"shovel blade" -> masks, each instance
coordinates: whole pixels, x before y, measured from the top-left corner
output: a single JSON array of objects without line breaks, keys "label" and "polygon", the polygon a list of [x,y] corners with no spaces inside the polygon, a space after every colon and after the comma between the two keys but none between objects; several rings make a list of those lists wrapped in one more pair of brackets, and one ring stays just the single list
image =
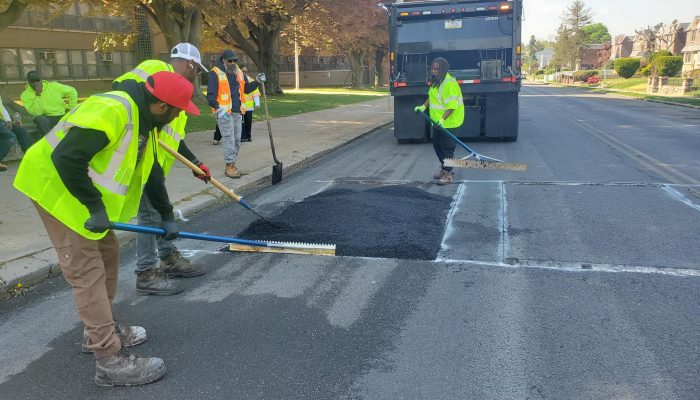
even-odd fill
[{"label": "shovel blade", "polygon": [[272,185],[278,184],[282,179],[283,167],[282,163],[280,163],[272,166]]}]

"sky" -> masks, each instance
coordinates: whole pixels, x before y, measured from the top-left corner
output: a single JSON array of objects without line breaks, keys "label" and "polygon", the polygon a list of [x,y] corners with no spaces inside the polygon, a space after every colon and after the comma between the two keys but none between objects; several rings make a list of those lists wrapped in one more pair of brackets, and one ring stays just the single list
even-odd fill
[{"label": "sky", "polygon": [[[607,26],[610,33],[613,37],[619,34],[634,35],[635,29],[640,29],[647,26],[653,26],[660,22],[669,23],[676,19],[680,22],[691,22],[694,15],[700,15],[700,0],[584,0],[585,4],[593,11],[593,22],[600,22]],[[561,16],[567,5],[571,4],[572,0],[523,0],[525,16],[523,23],[522,41],[527,43],[531,35],[535,35],[537,39],[553,40],[557,29],[561,22]]]}]

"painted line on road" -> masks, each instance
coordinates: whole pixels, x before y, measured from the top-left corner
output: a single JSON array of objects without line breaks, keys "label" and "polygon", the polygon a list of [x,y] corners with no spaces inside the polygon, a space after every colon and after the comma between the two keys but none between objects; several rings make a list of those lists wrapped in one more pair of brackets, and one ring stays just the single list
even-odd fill
[{"label": "painted line on road", "polygon": [[462,200],[462,196],[464,192],[464,185],[460,184],[452,199],[450,207],[450,211],[446,218],[445,228],[443,232],[442,239],[439,252],[437,257],[439,258],[444,257],[445,251],[449,250],[450,248],[448,241],[452,236],[455,229],[454,228],[452,223],[453,217],[460,209],[459,205]]},{"label": "painted line on road", "polygon": [[[669,183],[663,182],[598,182],[576,181],[536,181],[514,180],[455,180],[454,184],[477,183],[485,183],[523,185],[574,186],[595,186],[628,187],[646,187],[659,188],[668,187],[695,188],[700,188],[700,184]],[[376,185],[417,185],[434,184],[434,181],[402,180],[359,179],[338,179],[329,181],[321,180],[315,182],[320,183],[346,183]]]},{"label": "painted line on road", "polygon": [[500,213],[499,217],[500,231],[501,238],[499,245],[499,256],[502,263],[504,262],[509,251],[509,241],[507,217],[507,204],[505,184],[503,181],[500,185]]},{"label": "painted line on road", "polygon": [[[623,142],[609,134],[594,126],[585,122],[579,120],[565,112],[561,112],[565,117],[577,123],[590,130],[592,134],[630,158],[636,161],[643,166],[651,170],[674,183],[680,184],[689,183],[695,185],[699,185],[700,181],[679,171],[643,152]],[[684,179],[686,182],[679,181]]]},{"label": "painted line on road", "polygon": [[674,276],[683,277],[700,277],[700,270],[687,268],[659,267],[605,264],[581,262],[563,262],[549,261],[527,260],[519,260],[515,263],[492,262],[473,260],[447,259],[437,259],[432,262],[438,263],[451,264],[464,264],[512,269],[529,268],[581,273],[595,272],[614,273],[626,273],[649,274]]},{"label": "painted line on road", "polygon": [[689,199],[681,193],[674,189],[668,186],[664,186],[664,190],[671,195],[674,199],[679,201],[698,211],[700,211],[700,205],[694,203]]}]

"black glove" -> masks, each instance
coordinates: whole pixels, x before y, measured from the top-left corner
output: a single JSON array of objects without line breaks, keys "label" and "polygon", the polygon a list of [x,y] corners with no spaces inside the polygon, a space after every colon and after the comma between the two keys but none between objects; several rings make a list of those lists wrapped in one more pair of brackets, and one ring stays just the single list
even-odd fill
[{"label": "black glove", "polygon": [[173,240],[177,238],[179,232],[179,228],[177,222],[173,221],[162,221],[161,226],[165,231],[164,239],[169,240]]},{"label": "black glove", "polygon": [[107,231],[110,227],[110,222],[106,210],[103,209],[91,214],[90,218],[87,219],[83,227],[91,232],[100,233]]}]

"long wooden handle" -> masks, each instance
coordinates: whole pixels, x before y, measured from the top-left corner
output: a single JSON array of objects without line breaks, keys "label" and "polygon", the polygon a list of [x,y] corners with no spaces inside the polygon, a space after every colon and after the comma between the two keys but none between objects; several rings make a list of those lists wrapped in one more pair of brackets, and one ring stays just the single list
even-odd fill
[{"label": "long wooden handle", "polygon": [[[196,165],[165,143],[161,140],[159,140],[159,145],[170,154],[188,167],[198,175],[204,175],[205,173]],[[234,200],[240,203],[241,201],[241,196],[239,196],[230,189],[225,186],[217,180],[211,176],[210,181],[212,184]]]}]

